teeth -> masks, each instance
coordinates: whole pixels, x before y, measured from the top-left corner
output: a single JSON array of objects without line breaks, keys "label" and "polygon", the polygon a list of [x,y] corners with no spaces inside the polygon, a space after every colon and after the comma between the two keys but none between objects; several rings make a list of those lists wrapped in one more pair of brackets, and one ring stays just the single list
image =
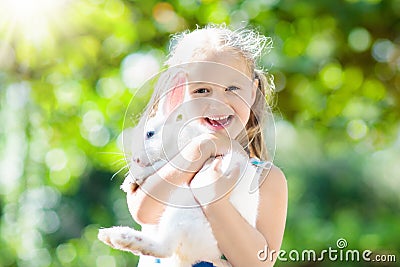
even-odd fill
[{"label": "teeth", "polygon": [[209,116],[208,118],[215,121],[224,120],[228,118],[230,116],[228,115],[224,116],[214,116],[216,117]]}]

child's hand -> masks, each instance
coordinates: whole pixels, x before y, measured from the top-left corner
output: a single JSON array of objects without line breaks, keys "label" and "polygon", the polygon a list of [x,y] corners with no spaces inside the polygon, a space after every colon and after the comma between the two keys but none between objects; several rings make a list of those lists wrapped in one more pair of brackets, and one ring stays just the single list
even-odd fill
[{"label": "child's hand", "polygon": [[194,142],[196,142],[200,145],[199,148],[200,151],[208,156],[207,158],[222,156],[230,152],[235,152],[240,153],[244,155],[247,155],[243,148],[239,143],[239,142],[235,140],[230,138],[224,134],[220,133],[207,133],[199,136],[194,139]]},{"label": "child's hand", "polygon": [[221,169],[221,164],[222,160],[219,156],[206,162],[204,166],[193,178],[190,183],[190,187],[194,196],[200,205],[207,205],[213,202],[222,198],[229,198],[230,192],[231,192],[239,177],[240,171],[240,166],[235,166],[227,173],[223,173]]},{"label": "child's hand", "polygon": [[184,147],[176,157],[172,163],[175,166],[182,170],[190,172],[198,172],[202,167],[207,160],[214,157],[219,156],[226,154],[234,148],[235,150],[242,149],[245,154],[243,149],[237,141],[231,139],[221,134],[216,133],[214,134],[205,133],[198,136],[192,139],[189,144]]}]

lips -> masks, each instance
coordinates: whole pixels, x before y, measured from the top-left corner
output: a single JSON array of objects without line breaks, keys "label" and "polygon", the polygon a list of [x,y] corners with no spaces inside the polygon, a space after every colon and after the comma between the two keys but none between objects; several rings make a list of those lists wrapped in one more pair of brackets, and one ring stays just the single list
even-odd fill
[{"label": "lips", "polygon": [[208,116],[203,118],[206,123],[207,124],[213,128],[218,129],[227,127],[230,123],[232,121],[233,117],[232,115],[217,115],[219,116],[214,115],[212,116]]}]

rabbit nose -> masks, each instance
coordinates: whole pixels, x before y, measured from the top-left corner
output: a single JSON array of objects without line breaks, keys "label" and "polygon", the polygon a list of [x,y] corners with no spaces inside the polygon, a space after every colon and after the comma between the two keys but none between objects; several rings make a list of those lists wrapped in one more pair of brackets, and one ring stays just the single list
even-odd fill
[{"label": "rabbit nose", "polygon": [[141,167],[145,167],[149,166],[149,162],[145,161],[147,160],[141,159],[139,158],[141,157],[134,157],[133,160],[135,163]]},{"label": "rabbit nose", "polygon": [[143,162],[141,161],[139,157],[135,157],[134,156],[133,161],[140,166],[143,166]]}]

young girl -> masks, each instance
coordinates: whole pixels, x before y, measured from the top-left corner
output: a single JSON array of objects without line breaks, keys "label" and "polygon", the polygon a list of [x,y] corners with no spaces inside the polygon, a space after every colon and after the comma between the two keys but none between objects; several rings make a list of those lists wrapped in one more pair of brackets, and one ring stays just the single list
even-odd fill
[{"label": "young girl", "polygon": [[[267,151],[262,132],[265,122],[263,118],[267,112],[266,100],[271,96],[272,84],[268,84],[262,72],[256,69],[256,61],[269,39],[251,30],[245,29],[232,31],[223,26],[208,26],[193,31],[179,34],[173,38],[175,44],[166,63],[168,67],[184,64],[187,68],[189,86],[186,98],[192,116],[201,124],[208,129],[210,133],[194,139],[182,149],[180,155],[170,160],[170,162],[157,171],[157,176],[172,184],[179,185],[185,184],[192,188],[198,188],[225,179],[231,182],[239,177],[226,177],[216,168],[209,168],[203,172],[198,172],[209,158],[215,158],[213,167],[218,165],[219,157],[231,149],[248,157],[257,165],[263,165],[268,159]],[[210,224],[219,247],[225,258],[213,263],[202,262],[193,266],[230,266],[241,267],[272,266],[276,259],[271,257],[266,261],[261,261],[258,256],[261,249],[269,248],[264,252],[279,251],[283,237],[287,208],[287,186],[284,174],[277,167],[273,166],[260,173],[259,188],[259,203],[256,227],[251,226],[238,212],[229,201],[229,191],[219,195],[223,197],[211,202],[204,199],[193,190],[194,195]],[[134,219],[142,225],[156,225],[166,207],[164,203],[157,200],[151,196],[169,195],[169,190],[149,177],[139,189],[128,193],[127,200],[130,211]],[[139,266],[155,266],[163,260],[147,256],[141,256]],[[154,109],[154,105],[149,105],[149,109]],[[237,172],[229,176],[239,176]],[[162,91],[154,94],[162,95]],[[144,114],[152,114],[150,110]]]}]

